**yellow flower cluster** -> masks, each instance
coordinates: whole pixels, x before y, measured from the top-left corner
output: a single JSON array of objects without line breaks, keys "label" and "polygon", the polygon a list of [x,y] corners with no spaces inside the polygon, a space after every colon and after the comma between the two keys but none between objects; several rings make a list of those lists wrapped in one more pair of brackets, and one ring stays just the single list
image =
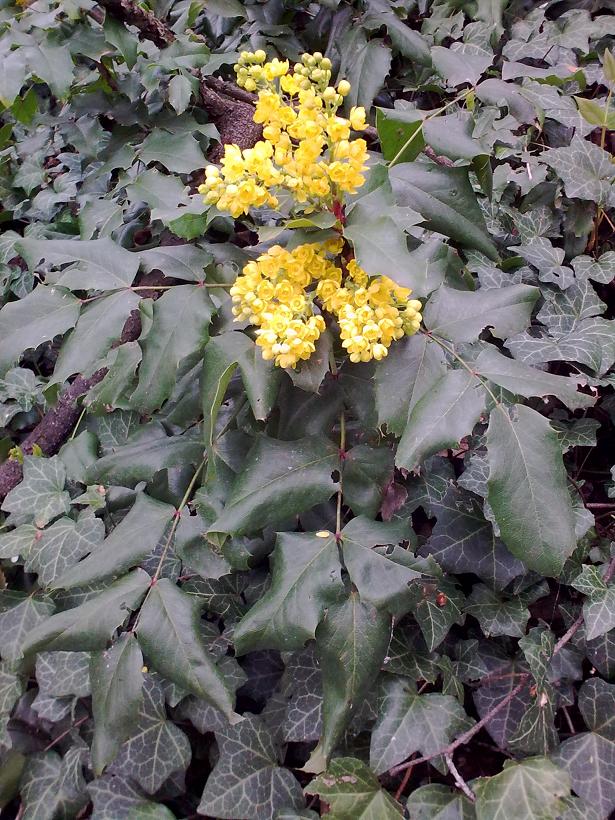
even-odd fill
[{"label": "yellow flower cluster", "polygon": [[238,86],[258,93],[254,121],[263,125],[263,139],[252,148],[241,151],[237,145],[226,145],[221,168],[211,165],[206,168],[204,184],[198,188],[207,204],[212,204],[236,217],[248,212],[251,207],[268,206],[275,209],[280,203],[279,196],[285,191],[308,212],[319,207],[330,208],[347,193],[353,193],[365,182],[367,147],[364,139],[350,139],[352,130],[360,131],[365,128],[365,109],[353,106],[347,119],[338,115],[337,111],[350,90],[349,82],[343,80],[335,87],[331,85],[331,62],[319,53],[302,55],[301,63],[290,69],[288,61],[273,60],[267,63],[264,50],[252,53],[243,51],[235,68]]},{"label": "yellow flower cluster", "polygon": [[315,343],[326,327],[320,311],[324,310],[334,315],[338,320],[342,342],[354,363],[385,358],[392,341],[417,332],[421,319],[419,300],[409,300],[410,289],[403,288],[384,275],[370,279],[353,259],[341,268],[335,261],[342,249],[342,239],[319,244],[304,244],[289,250],[276,246],[247,264],[230,291],[235,305],[233,311],[238,320],[246,320],[257,326],[256,337],[264,358],[283,368],[295,368],[298,362],[309,358],[315,349]]}]

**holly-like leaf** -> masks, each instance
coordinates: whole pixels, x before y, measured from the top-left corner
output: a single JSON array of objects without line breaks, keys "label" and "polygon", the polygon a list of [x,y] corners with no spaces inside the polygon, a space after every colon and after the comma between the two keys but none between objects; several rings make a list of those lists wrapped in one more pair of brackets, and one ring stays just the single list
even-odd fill
[{"label": "holly-like leaf", "polygon": [[380,362],[375,372],[375,393],[379,427],[386,424],[389,431],[399,436],[404,432],[409,414],[420,399],[429,392],[446,372],[446,366],[442,348],[423,334],[418,334],[400,340],[390,348],[388,356]]},{"label": "holly-like leaf", "polygon": [[528,366],[520,362],[502,355],[495,347],[489,346],[481,351],[474,364],[475,368],[481,375],[512,393],[525,397],[554,395],[572,410],[590,406],[596,401],[593,397],[579,392],[576,387],[583,378],[556,376]]},{"label": "holly-like leaf", "polygon": [[356,515],[364,515],[375,517],[380,509],[386,485],[393,477],[393,453],[387,448],[375,448],[360,444],[353,447],[345,453],[343,467],[344,499]]},{"label": "holly-like leaf", "polygon": [[326,772],[313,779],[305,789],[306,793],[319,795],[330,805],[332,817],[341,818],[353,818],[353,820],[368,820],[378,818],[382,820],[398,820],[403,816],[402,807],[380,785],[376,777],[367,765],[356,758],[340,757],[332,761]]},{"label": "holly-like leaf", "polygon": [[[129,287],[132,283],[139,267],[138,257],[118,245],[109,238],[84,241],[66,240],[43,240],[27,237],[19,241],[18,246],[19,251],[26,260],[31,270],[34,270],[43,258],[50,266],[57,267],[71,263],[71,267],[56,274],[51,278],[55,283],[71,290],[84,290],[93,289],[105,291]],[[58,294],[63,292],[56,290]]]},{"label": "holly-like leaf", "polygon": [[270,588],[253,606],[235,628],[234,639],[236,650],[239,654],[258,649],[270,649],[289,650],[302,648],[306,641],[314,638],[316,630],[326,610],[343,592],[341,573],[335,536],[327,531],[320,533],[279,533],[272,559],[272,578]]},{"label": "holly-like leaf", "polygon": [[328,499],[335,489],[331,474],[338,464],[338,451],[331,442],[320,437],[312,437],[291,441],[282,441],[260,436],[245,459],[241,472],[234,481],[223,512],[210,528],[210,532],[232,533],[236,535],[253,532],[268,525],[273,525]]},{"label": "holly-like leaf", "polygon": [[197,140],[190,133],[172,133],[159,129],[154,129],[143,142],[139,150],[139,159],[146,164],[154,162],[160,163],[170,171],[187,174],[205,165],[205,159]]},{"label": "holly-like leaf", "polygon": [[454,168],[430,164],[403,162],[390,170],[390,179],[399,205],[410,207],[421,213],[427,228],[450,237],[464,247],[479,250],[493,260],[498,260],[498,253],[489,236],[479,207],[465,168]]},{"label": "holly-like leaf", "polygon": [[90,668],[92,688],[92,705],[94,721],[94,732],[91,751],[94,773],[100,775],[105,768],[116,756],[123,742],[133,734],[136,728],[142,699],[143,677],[142,669],[143,658],[135,637],[132,633],[127,633],[108,649],[92,654]]},{"label": "holly-like leaf", "polygon": [[66,473],[63,463],[57,456],[48,459],[34,456],[25,456],[23,466],[23,480],[12,490],[7,495],[2,506],[3,510],[12,514],[14,523],[18,523],[34,521],[36,527],[44,527],[49,521],[70,510],[70,496],[64,489]]},{"label": "holly-like leaf", "polygon": [[190,762],[191,756],[190,744],[185,734],[166,717],[164,694],[161,684],[150,675],[146,675],[144,680],[143,695],[136,730],[124,744],[113,765],[113,770],[135,781],[148,794],[154,794],[173,773],[185,771]]},{"label": "holly-like leaf", "polygon": [[220,710],[229,718],[234,718],[232,694],[222,675],[201,641],[198,629],[200,614],[202,607],[198,600],[188,595],[167,578],[161,578],[151,588],[141,610],[137,630],[137,635],[141,648],[151,663],[164,677],[207,701]]},{"label": "holly-like leaf", "polygon": [[28,633],[22,649],[25,655],[41,649],[51,650],[88,651],[104,648],[113,632],[126,620],[130,611],[136,609],[140,603],[150,582],[149,576],[141,568],[131,573],[80,605],[51,616]]},{"label": "holly-like leaf", "polygon": [[479,780],[473,785],[477,798],[475,806],[478,820],[495,820],[500,817],[513,817],[517,820],[554,820],[561,815],[563,807],[562,798],[568,797],[570,788],[570,780],[563,770],[544,757],[534,757],[520,762],[506,761],[503,771],[496,776]]},{"label": "holly-like leaf", "polygon": [[574,792],[580,797],[598,809],[600,816],[606,818],[615,808],[615,741],[594,732],[587,732],[570,738],[564,742],[554,757],[554,762],[568,772]]},{"label": "holly-like leaf", "polygon": [[114,343],[119,339],[126,320],[131,312],[139,303],[138,295],[130,291],[120,291],[97,300],[84,308],[75,327],[62,346],[54,371],[52,383],[62,383],[71,375],[78,373],[88,376],[93,372]]},{"label": "holly-like leaf", "polygon": [[471,726],[472,722],[457,699],[451,696],[432,693],[421,695],[416,694],[414,685],[397,676],[387,676],[383,681],[378,710],[379,717],[372,733],[370,752],[370,765],[375,774],[381,774],[409,757],[415,752],[425,755],[433,754],[446,747],[453,739]]},{"label": "holly-like leaf", "polygon": [[429,456],[441,450],[458,445],[462,437],[471,433],[474,426],[478,421],[485,407],[486,394],[483,388],[475,377],[464,370],[449,370],[429,389],[413,408],[409,415],[405,430],[399,443],[395,460],[397,466],[411,471]]},{"label": "holly-like leaf", "polygon": [[271,732],[257,716],[248,715],[242,722],[223,731],[215,732],[219,751],[219,759],[208,778],[198,809],[199,813],[219,818],[228,818],[232,820],[250,820],[257,816],[266,820],[273,820],[277,810],[286,807],[303,808],[304,802],[300,784],[288,769],[281,767],[278,762],[279,750]]},{"label": "holly-like leaf", "polygon": [[414,534],[406,521],[376,522],[361,515],[351,520],[342,530],[342,552],[346,568],[353,583],[358,589],[361,600],[372,603],[376,608],[383,608],[397,615],[402,614],[410,609],[420,593],[419,582],[422,576],[420,572],[396,560],[396,551],[374,549],[379,546],[394,546],[405,540],[413,540]]},{"label": "holly-like leaf", "polygon": [[330,607],[325,618],[317,629],[316,638],[317,653],[323,676],[323,734],[320,742],[312,754],[304,770],[317,773],[326,768],[329,758],[339,742],[354,713],[369,690],[377,676],[389,646],[391,631],[391,619],[388,613],[376,610],[372,605],[361,601],[357,593],[351,592],[346,600]]},{"label": "holly-like leaf", "polygon": [[505,339],[526,329],[529,325],[532,311],[540,292],[536,287],[519,284],[501,288],[483,288],[477,291],[462,291],[443,286],[430,299],[423,313],[425,326],[433,333],[456,342],[475,342],[484,328],[490,328],[492,334],[498,338]]},{"label": "holly-like leaf", "polygon": [[154,303],[152,321],[146,335],[140,339],[143,354],[137,387],[130,400],[131,407],[142,412],[151,412],[159,408],[171,393],[176,381],[180,364],[189,356],[198,355],[206,344],[209,334],[209,327],[214,308],[206,288],[202,288],[195,285],[179,285],[168,290]]},{"label": "holly-like leaf", "polygon": [[502,539],[510,551],[529,568],[544,574],[557,575],[576,546],[574,520],[559,443],[555,432],[544,417],[528,407],[516,404],[512,418],[503,407],[496,408],[491,414],[487,438],[490,472],[488,482],[488,500],[500,529]]}]

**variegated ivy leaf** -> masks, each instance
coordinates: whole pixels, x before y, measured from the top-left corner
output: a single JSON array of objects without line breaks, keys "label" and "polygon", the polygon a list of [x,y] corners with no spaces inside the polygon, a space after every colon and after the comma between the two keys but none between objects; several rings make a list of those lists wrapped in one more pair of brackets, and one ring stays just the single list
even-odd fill
[{"label": "variegated ivy leaf", "polygon": [[70,748],[63,758],[54,750],[37,753],[29,757],[23,774],[21,792],[24,810],[22,816],[26,820],[54,820],[59,817],[65,818],[75,817],[88,801],[88,797],[82,772],[82,749]]},{"label": "variegated ivy leaf", "polygon": [[25,456],[23,467],[23,479],[6,497],[2,505],[3,510],[12,514],[12,523],[16,524],[34,522],[37,527],[44,527],[48,522],[70,510],[70,496],[64,489],[66,474],[64,465],[57,456],[48,459],[32,456]]}]

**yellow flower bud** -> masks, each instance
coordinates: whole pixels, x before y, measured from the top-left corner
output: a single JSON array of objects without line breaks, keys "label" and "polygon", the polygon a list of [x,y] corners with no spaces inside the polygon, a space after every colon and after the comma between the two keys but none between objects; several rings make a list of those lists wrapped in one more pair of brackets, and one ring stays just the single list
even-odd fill
[{"label": "yellow flower bud", "polygon": [[338,93],[343,97],[347,96],[352,88],[350,84],[347,80],[343,80],[339,82],[337,89]]}]

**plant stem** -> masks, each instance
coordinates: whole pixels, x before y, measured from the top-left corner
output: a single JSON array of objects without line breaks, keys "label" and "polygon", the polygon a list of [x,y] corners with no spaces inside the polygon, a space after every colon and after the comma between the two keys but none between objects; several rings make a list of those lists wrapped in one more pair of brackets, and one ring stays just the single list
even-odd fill
[{"label": "plant stem", "polygon": [[340,415],[340,443],[339,450],[340,454],[339,475],[339,479],[337,497],[336,520],[336,528],[335,537],[339,542],[341,534],[342,510],[343,488],[343,470],[345,454],[346,438],[345,415],[343,409]]}]

